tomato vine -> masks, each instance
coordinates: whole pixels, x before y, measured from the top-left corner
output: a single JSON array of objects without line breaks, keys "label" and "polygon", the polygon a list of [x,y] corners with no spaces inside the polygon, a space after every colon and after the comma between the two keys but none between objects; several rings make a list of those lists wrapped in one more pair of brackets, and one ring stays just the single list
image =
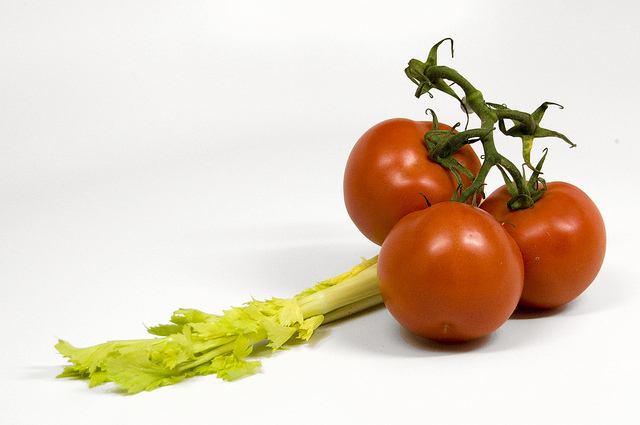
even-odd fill
[{"label": "tomato vine", "polygon": [[[451,130],[443,131],[438,128],[436,115],[430,108],[426,111],[433,116],[434,129],[424,135],[430,158],[451,171],[460,184],[462,174],[468,177],[471,173],[451,156],[465,144],[480,142],[484,151],[482,166],[470,185],[463,190],[461,183],[452,200],[465,202],[483,193],[483,189],[489,170],[495,166],[501,171],[512,197],[508,204],[511,210],[530,208],[546,191],[546,181],[540,176],[547,150],[536,165],[532,165],[530,157],[534,138],[554,137],[562,139],[572,147],[577,146],[561,133],[541,127],[540,123],[549,105],[561,106],[552,102],[545,102],[531,114],[509,108],[503,104],[485,102],[483,94],[458,72],[450,67],[439,65],[437,59],[438,48],[446,41],[451,41],[451,53],[453,57],[453,39],[445,38],[433,46],[424,62],[412,58],[404,72],[418,86],[414,96],[419,98],[426,93],[433,98],[432,90],[438,90],[457,99],[460,103],[467,116],[467,127],[471,113],[477,114],[481,123],[480,128],[468,129],[458,132]],[[498,152],[493,138],[496,127],[506,136],[521,138],[524,164],[532,173],[528,178],[515,164]],[[461,97],[453,88],[458,86],[465,94]],[[506,121],[510,121],[514,124],[507,129]]]}]

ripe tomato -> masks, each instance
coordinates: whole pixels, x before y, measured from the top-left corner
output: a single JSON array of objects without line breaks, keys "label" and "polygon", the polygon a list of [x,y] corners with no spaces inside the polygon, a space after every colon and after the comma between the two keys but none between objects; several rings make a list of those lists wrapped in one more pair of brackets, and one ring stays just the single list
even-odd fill
[{"label": "ripe tomato", "polygon": [[439,341],[456,342],[474,339],[487,335],[499,328],[511,315],[516,307],[522,291],[524,271],[522,257],[515,242],[495,218],[476,207],[456,202],[443,202],[405,216],[394,227],[382,245],[378,261],[378,274],[380,290],[384,303],[392,315],[403,327],[420,336]]},{"label": "ripe tomato", "polygon": [[[407,119],[391,119],[380,123],[370,129],[357,141],[347,161],[344,179],[344,195],[346,208],[353,222],[364,235],[380,246],[395,223],[408,213],[428,207],[425,196],[431,204],[451,200],[458,186],[454,174],[430,159],[424,139],[425,133],[433,129],[433,122],[414,121]],[[452,156],[475,175],[482,164],[473,150],[468,144]],[[464,188],[471,183],[468,178],[463,177]],[[439,128],[446,131],[451,127],[441,124]]]},{"label": "ripe tomato", "polygon": [[604,221],[597,207],[585,193],[573,185],[563,182],[550,182],[545,193],[530,209],[511,211],[507,208],[507,201],[511,198],[505,186],[500,187],[479,206],[490,213],[499,220],[505,222],[503,226],[511,235],[519,246],[523,256],[525,271],[525,278],[521,304],[529,307],[546,308],[556,307],[570,302],[582,293],[592,283],[603,264],[606,246],[606,235]]}]

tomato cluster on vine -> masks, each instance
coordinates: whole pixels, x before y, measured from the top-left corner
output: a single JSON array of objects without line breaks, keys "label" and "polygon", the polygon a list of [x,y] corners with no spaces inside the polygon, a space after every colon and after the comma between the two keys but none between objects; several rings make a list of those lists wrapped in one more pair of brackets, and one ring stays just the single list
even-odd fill
[{"label": "tomato cluster on vine", "polygon": [[[411,59],[405,74],[418,85],[417,98],[435,89],[457,98],[468,116],[474,112],[482,122],[480,128],[457,131],[457,127],[440,124],[432,111],[433,121],[414,121],[407,119],[391,119],[375,125],[357,141],[347,161],[344,178],[345,205],[353,222],[366,237],[381,247],[378,262],[379,287],[385,305],[400,324],[420,336],[439,341],[465,341],[490,334],[507,321],[518,305],[536,308],[554,308],[571,302],[586,290],[595,279],[603,263],[606,249],[606,233],[603,219],[595,203],[578,187],[566,182],[548,182],[540,176],[546,153],[535,167],[530,161],[533,140],[542,137],[557,137],[574,146],[563,134],[541,127],[540,122],[550,102],[546,102],[531,114],[509,109],[506,105],[486,102],[482,94],[456,71],[437,64],[437,49],[446,39],[433,46],[425,63]],[[506,136],[522,139],[523,161],[531,173],[528,178],[508,159],[498,153],[493,139],[496,128]],[[485,178],[494,166],[502,173],[506,184],[486,196]],[[469,145],[481,142],[484,152],[480,158]],[[456,93],[454,86],[463,90],[463,96]],[[507,120],[514,124],[507,129]]]}]

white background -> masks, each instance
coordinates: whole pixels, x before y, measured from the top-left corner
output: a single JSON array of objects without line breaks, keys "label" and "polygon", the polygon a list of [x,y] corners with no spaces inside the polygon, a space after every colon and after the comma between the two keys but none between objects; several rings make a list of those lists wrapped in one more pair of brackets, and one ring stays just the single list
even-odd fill
[{"label": "white background", "polygon": [[[640,324],[637,181],[640,54],[639,5],[637,1],[327,1],[4,1],[0,2],[0,281],[1,287],[0,410],[6,423],[338,423],[539,423],[638,424]],[[536,142],[534,159],[549,145],[546,179],[569,181],[584,189],[599,206],[608,226],[608,252],[602,271],[588,291],[567,307],[541,317],[519,314],[488,338],[454,348],[425,343],[406,334],[383,308],[322,329],[310,343],[264,359],[262,373],[230,384],[209,376],[127,398],[108,385],[88,390],[85,382],[54,379],[66,362],[52,347],[60,337],[78,346],[146,336],[144,325],[166,323],[175,308],[191,307],[214,313],[256,298],[288,297],[377,253],[377,248],[355,230],[342,203],[342,174],[349,151],[360,135],[375,123],[394,116],[423,120],[426,107],[435,108],[442,122],[454,123],[464,118],[454,100],[441,95],[417,100],[403,70],[409,58],[425,59],[430,46],[446,36],[455,38],[455,58],[443,47],[440,61],[459,70],[492,101],[530,112],[545,100],[559,102],[565,109],[550,108],[544,122],[579,144],[574,150],[555,138]],[[518,141],[502,138],[499,147],[518,156]],[[501,182],[493,175],[488,191]]]}]

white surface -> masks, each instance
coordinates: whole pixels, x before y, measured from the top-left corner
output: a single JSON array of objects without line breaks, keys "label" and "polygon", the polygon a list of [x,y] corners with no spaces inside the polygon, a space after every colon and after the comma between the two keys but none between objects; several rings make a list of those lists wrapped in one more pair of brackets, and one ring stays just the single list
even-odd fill
[{"label": "white surface", "polygon": [[[2,330],[0,408],[5,423],[289,423],[533,423],[630,424],[640,420],[639,395],[640,303],[638,287],[638,197],[634,187],[639,147],[637,131],[640,61],[639,3],[635,1],[437,2],[430,1],[352,2],[343,0],[318,2],[6,1],[0,4],[0,262]],[[547,99],[565,105],[565,110],[549,109],[545,124],[565,133],[580,146],[570,150],[559,139],[537,144],[536,156],[545,144],[552,148],[545,168],[548,180],[568,180],[583,188],[599,204],[608,226],[608,254],[600,276],[582,297],[551,317],[511,319],[488,339],[450,351],[411,339],[383,309],[320,330],[312,342],[263,360],[263,373],[230,384],[209,376],[132,397],[117,395],[109,385],[89,390],[83,381],[55,380],[65,362],[52,348],[59,336],[79,346],[146,335],[143,324],[165,323],[175,308],[192,307],[213,313],[256,297],[286,296],[343,271],[377,250],[356,231],[343,208],[341,188],[343,166],[353,143],[368,127],[391,116],[421,119],[425,108],[434,107],[444,123],[463,119],[456,104],[443,95],[417,100],[403,70],[410,58],[424,59],[430,46],[447,35],[455,38],[456,56],[452,60],[443,48],[440,61],[461,71],[492,101],[531,111]]]}]

